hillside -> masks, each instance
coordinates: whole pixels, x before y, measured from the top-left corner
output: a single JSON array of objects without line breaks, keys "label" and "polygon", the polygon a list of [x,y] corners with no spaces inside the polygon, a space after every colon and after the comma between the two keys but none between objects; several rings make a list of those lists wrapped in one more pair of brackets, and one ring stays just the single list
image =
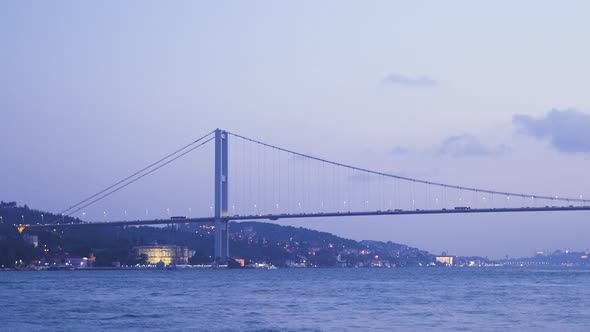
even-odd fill
[{"label": "hillside", "polygon": [[[24,240],[23,234],[19,234],[14,226],[24,221],[28,223],[62,219],[58,216],[23,206],[18,206],[13,202],[8,203],[2,202],[0,208],[3,223],[0,227],[0,264],[7,267],[16,265],[27,265],[41,259],[48,259],[65,255],[88,256],[92,253],[96,258],[96,266],[109,266],[115,261],[125,264],[134,264],[142,261],[133,255],[132,247],[156,244],[172,244],[187,247],[197,252],[189,262],[195,264],[204,264],[212,262],[213,235],[214,231],[212,225],[202,224],[188,224],[177,227],[72,227],[54,231],[36,230],[27,230],[24,234],[37,235],[39,246],[35,248]],[[326,232],[261,222],[232,222],[229,227],[231,253],[233,257],[245,259],[247,263],[268,263],[281,267],[310,267],[419,266],[434,262],[434,256],[425,251],[392,242],[366,241],[356,241],[342,238]],[[65,222],[79,222],[79,220],[65,217]]]}]

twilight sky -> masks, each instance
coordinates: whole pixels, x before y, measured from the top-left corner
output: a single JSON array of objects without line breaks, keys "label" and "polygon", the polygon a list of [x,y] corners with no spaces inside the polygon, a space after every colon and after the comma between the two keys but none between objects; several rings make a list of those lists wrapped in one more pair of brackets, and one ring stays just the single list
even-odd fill
[{"label": "twilight sky", "polygon": [[[56,212],[205,133],[218,127],[302,152],[378,170],[450,183],[501,190],[590,198],[590,93],[590,45],[587,41],[589,2],[511,1],[480,2],[384,1],[212,2],[177,1],[174,5],[148,1],[78,3],[74,1],[35,2],[22,1],[0,3],[0,199]],[[540,249],[590,249],[590,215],[586,212],[490,215],[381,217],[280,222],[327,231],[354,239],[392,240],[436,252],[496,257],[529,255]],[[211,150],[202,150],[88,210],[88,220],[102,219],[104,211],[117,220],[126,209],[132,218],[164,216],[168,207],[177,214],[207,215],[212,197]]]}]

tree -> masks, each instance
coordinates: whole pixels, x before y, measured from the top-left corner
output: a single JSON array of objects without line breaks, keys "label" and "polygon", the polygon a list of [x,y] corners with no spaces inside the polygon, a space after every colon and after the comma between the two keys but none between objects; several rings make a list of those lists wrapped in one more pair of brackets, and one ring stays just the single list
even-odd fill
[{"label": "tree", "polygon": [[197,252],[188,260],[189,264],[194,265],[206,265],[211,263],[212,259],[210,258],[202,252]]},{"label": "tree", "polygon": [[320,267],[333,267],[336,265],[337,261],[336,257],[334,257],[330,250],[323,249],[319,251],[313,256],[310,256],[309,261],[312,265]]}]

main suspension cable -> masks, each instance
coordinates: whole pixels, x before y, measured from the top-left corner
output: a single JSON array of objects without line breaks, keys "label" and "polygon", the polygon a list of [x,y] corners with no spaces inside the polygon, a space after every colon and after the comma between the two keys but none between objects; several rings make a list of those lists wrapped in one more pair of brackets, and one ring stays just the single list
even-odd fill
[{"label": "main suspension cable", "polygon": [[549,200],[556,201],[589,203],[590,199],[575,198],[571,198],[552,196],[527,194],[506,192],[474,188],[424,180],[386,173],[336,162],[283,148],[246,137],[232,132],[227,133],[247,141],[278,150],[309,159],[327,163],[333,165],[371,174],[382,176],[423,184],[468,191],[499,195],[527,198]]},{"label": "main suspension cable", "polygon": [[204,145],[214,139],[214,137],[212,137],[177,156],[169,160],[155,168],[128,182],[112,190],[97,198],[69,213],[65,216],[69,216],[79,211],[84,208],[89,206],[103,199],[137,181],[146,176],[151,174],[165,166],[173,162],[187,154]]},{"label": "main suspension cable", "polygon": [[[205,139],[209,136],[215,132],[211,131],[192,142],[180,148],[145,167],[122,179],[111,185],[92,195],[77,203],[58,213],[58,215],[70,215],[89,205],[86,205],[72,212],[71,210],[75,209],[87,202],[108,191],[143,173],[170,158],[198,143]],[[193,151],[194,148],[187,152]],[[185,155],[186,153],[183,153],[181,156]],[[210,138],[207,142],[211,140]],[[176,158],[172,160],[179,159]],[[53,221],[48,222],[52,223]],[[167,165],[167,163],[163,165]],[[158,167],[158,169],[162,167]]]}]

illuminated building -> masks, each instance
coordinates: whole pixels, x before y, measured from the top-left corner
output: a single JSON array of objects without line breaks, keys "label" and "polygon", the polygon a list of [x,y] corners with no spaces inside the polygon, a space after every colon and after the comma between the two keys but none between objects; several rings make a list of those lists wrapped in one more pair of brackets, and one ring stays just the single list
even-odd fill
[{"label": "illuminated building", "polygon": [[235,258],[234,260],[242,267],[246,266],[245,265],[245,260],[240,258]]},{"label": "illuminated building", "polygon": [[55,255],[48,259],[50,260],[44,259],[39,263],[50,268],[59,269],[67,268],[70,269],[80,269],[89,268],[93,267],[94,263],[94,256],[91,256],[91,258],[85,257],[65,255]]},{"label": "illuminated building", "polygon": [[142,246],[134,247],[134,250],[138,256],[146,255],[146,262],[150,264],[155,264],[159,262],[163,262],[167,265],[174,264],[187,264],[190,257],[192,257],[196,252],[187,248],[174,245],[155,245],[153,246]]},{"label": "illuminated building", "polygon": [[65,267],[79,268],[83,268],[92,267],[93,265],[93,261],[88,259],[87,257],[79,257],[71,256],[66,258],[65,259]]},{"label": "illuminated building", "polygon": [[442,263],[448,265],[453,265],[453,257],[451,256],[437,256],[436,258],[436,262]]}]

